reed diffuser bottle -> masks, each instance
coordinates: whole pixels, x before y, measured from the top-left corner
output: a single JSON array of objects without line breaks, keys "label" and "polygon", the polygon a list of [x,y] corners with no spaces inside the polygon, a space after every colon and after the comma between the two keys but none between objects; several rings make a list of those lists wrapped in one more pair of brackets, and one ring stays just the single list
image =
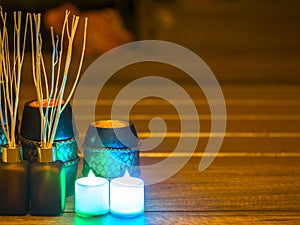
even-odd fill
[{"label": "reed diffuser bottle", "polygon": [[0,163],[0,194],[1,198],[0,205],[0,215],[25,215],[28,211],[29,201],[28,188],[29,162],[21,160],[20,153],[20,146],[12,147],[6,146],[2,146],[2,154],[3,162]]},{"label": "reed diffuser bottle", "polygon": [[66,174],[65,167],[62,161],[56,160],[56,156],[55,147],[53,146],[45,147],[43,146],[38,148],[38,162],[32,164],[30,168],[30,190],[31,208],[30,215],[53,216],[59,215],[63,212],[65,205],[65,201],[66,187],[65,183],[66,179]]},{"label": "reed diffuser bottle", "polygon": [[[37,148],[38,159],[38,163],[32,165],[30,172],[31,215],[57,215],[61,213],[64,207],[64,201],[66,189],[66,171],[62,161],[56,161],[56,154],[54,146],[56,134],[59,134],[58,126],[60,119],[70,100],[78,82],[82,66],[86,43],[87,21],[85,18],[83,43],[81,56],[78,65],[78,70],[74,82],[68,95],[65,95],[65,90],[67,83],[72,54],[72,48],[75,35],[79,20],[79,16],[74,16],[69,20],[70,11],[66,10],[65,17],[60,38],[56,38],[53,27],[50,27],[52,44],[52,60],[50,60],[51,68],[51,77],[48,77],[47,70],[45,65],[47,64],[44,60],[42,49],[42,38],[40,26],[41,22],[41,14],[29,14],[29,20],[31,37],[32,57],[32,74],[37,97],[36,104],[40,115],[39,140],[40,144]],[[67,51],[63,49],[67,43]],[[70,189],[68,194],[73,193]],[[61,40],[60,46],[58,40]]]},{"label": "reed diffuser bottle", "polygon": [[[21,160],[21,148],[16,140],[18,115],[18,108],[22,68],[25,50],[25,43],[28,20],[28,16],[26,16],[25,26],[23,30],[21,20],[22,17],[21,12],[14,12],[14,26],[13,39],[14,41],[12,50],[13,54],[12,58],[10,54],[9,41],[8,31],[6,27],[6,23],[7,13],[2,10],[0,5],[0,31],[1,35],[0,48],[0,104],[0,119],[1,131],[5,137],[6,145],[2,146],[2,162],[0,162],[0,215],[23,215],[27,213],[29,204],[28,187],[29,163]],[[21,33],[25,34],[23,40],[21,40]]]}]

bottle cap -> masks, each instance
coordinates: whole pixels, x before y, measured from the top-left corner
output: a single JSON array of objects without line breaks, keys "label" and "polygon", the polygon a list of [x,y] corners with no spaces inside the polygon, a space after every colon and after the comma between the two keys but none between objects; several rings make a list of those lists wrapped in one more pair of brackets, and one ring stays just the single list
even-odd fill
[{"label": "bottle cap", "polygon": [[2,154],[3,162],[10,163],[15,163],[20,161],[21,160],[20,155],[20,146],[12,147],[10,147],[7,145],[3,146],[2,147]]},{"label": "bottle cap", "polygon": [[51,145],[52,146],[41,146],[37,147],[38,157],[38,162],[43,163],[47,163],[56,161],[56,150],[55,146]]}]

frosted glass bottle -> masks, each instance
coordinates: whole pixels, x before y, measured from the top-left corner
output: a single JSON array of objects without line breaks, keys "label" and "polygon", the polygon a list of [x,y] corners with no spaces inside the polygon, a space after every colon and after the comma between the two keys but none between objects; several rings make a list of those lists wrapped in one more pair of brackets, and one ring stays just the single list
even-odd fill
[{"label": "frosted glass bottle", "polygon": [[20,146],[13,147],[11,148],[6,145],[2,147],[2,162],[0,162],[0,215],[23,215],[27,214],[29,206],[29,183],[28,185],[29,169],[30,165],[29,162],[21,160],[21,156],[20,152],[21,148]]},{"label": "frosted glass bottle", "polygon": [[65,167],[62,161],[56,160],[56,156],[55,147],[48,148],[38,148],[38,163],[32,163],[30,170],[30,190],[31,208],[30,215],[51,216],[55,216],[60,215],[63,211],[65,206],[66,184],[66,172]]}]

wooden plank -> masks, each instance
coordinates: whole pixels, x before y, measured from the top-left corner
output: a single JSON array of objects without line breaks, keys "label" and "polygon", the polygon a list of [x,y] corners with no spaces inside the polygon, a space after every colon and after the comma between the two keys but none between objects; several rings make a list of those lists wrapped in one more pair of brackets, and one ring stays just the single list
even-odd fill
[{"label": "wooden plank", "polygon": [[[145,208],[147,212],[176,212],[180,211],[187,212],[217,212],[232,211],[236,212],[245,211],[300,211],[300,195],[299,191],[300,187],[300,156],[298,157],[217,157],[208,169],[203,172],[199,172],[198,167],[201,158],[194,157],[176,174],[163,182],[146,187],[146,197]],[[153,165],[164,158],[145,158],[141,160],[148,165]],[[74,212],[74,207],[73,198],[68,198],[66,212]],[[82,165],[81,163],[78,169],[78,176],[80,176]]]},{"label": "wooden plank", "polygon": [[164,212],[160,213],[154,212],[147,212],[141,217],[130,219],[122,219],[114,217],[109,214],[104,216],[85,218],[79,217],[72,213],[66,213],[62,216],[58,217],[36,217],[32,216],[18,217],[0,217],[0,223],[7,225],[23,224],[38,225],[42,224],[49,225],[63,224],[66,225],[88,225],[111,224],[138,225],[152,225],[163,224],[170,225],[174,224],[183,225],[189,224],[190,225],[197,225],[201,224],[206,225],[217,224],[215,225],[228,224],[240,224],[251,225],[255,224],[260,225],[278,224],[283,225],[293,225],[298,224],[300,220],[300,216],[292,212],[280,212],[275,211],[271,212],[260,211],[258,212],[242,212],[238,213],[226,212],[222,213],[214,212],[207,213],[203,212]]},{"label": "wooden plank", "polygon": [[243,157],[239,158],[216,158],[212,165],[207,170],[202,173],[198,171],[198,164],[201,160],[193,158],[177,175],[162,183],[147,187],[148,193],[146,209],[153,211],[182,211],[186,210],[191,211],[198,210],[202,211],[213,210],[219,211],[228,210],[244,211],[245,210],[300,210],[300,182],[299,165],[300,157],[292,158],[269,158],[263,157],[259,158]]},{"label": "wooden plank", "polygon": [[[225,153],[228,152],[264,153],[269,152],[282,153],[286,152],[299,153],[300,149],[299,138],[262,138],[240,137],[226,137],[223,141],[220,151]],[[155,143],[158,143],[158,146],[151,150],[150,149],[150,153],[161,152],[173,152],[175,148],[178,143],[179,138],[166,138],[160,143],[154,139]],[[208,138],[199,138],[197,146],[195,152],[203,152],[208,142]]]}]

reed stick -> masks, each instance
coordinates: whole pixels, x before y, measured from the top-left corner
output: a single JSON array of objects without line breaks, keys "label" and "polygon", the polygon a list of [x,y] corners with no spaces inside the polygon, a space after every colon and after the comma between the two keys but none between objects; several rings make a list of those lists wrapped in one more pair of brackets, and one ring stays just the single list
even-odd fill
[{"label": "reed stick", "polygon": [[17,146],[16,137],[16,127],[18,118],[18,110],[20,90],[20,86],[23,62],[25,52],[26,38],[28,22],[28,16],[27,14],[23,33],[23,42],[21,38],[22,19],[21,21],[22,13],[20,12],[13,12],[14,25],[13,46],[13,57],[11,61],[10,58],[9,37],[7,29],[6,24],[7,13],[3,11],[2,7],[0,6],[1,27],[0,32],[0,78],[1,82],[0,95],[0,103],[1,107],[0,114],[0,120],[2,128],[8,144],[8,148],[14,148]]},{"label": "reed stick", "polygon": [[[81,55],[74,83],[72,85],[71,91],[66,95],[65,90],[67,84],[70,66],[72,61],[72,56],[73,44],[79,21],[79,16],[73,16],[71,22],[69,21],[70,11],[67,10],[65,14],[62,30],[60,37],[55,35],[53,27],[50,28],[51,34],[52,51],[51,64],[51,75],[49,80],[43,56],[42,45],[42,36],[40,31],[41,19],[41,14],[29,14],[31,37],[32,67],[33,71],[33,77],[39,108],[41,123],[41,147],[47,148],[52,146],[54,140],[60,117],[67,104],[69,103],[73,94],[79,79],[81,72],[86,45],[87,23],[88,19],[85,18],[83,37],[83,43]],[[67,50],[65,50],[64,40],[67,40]]]}]

